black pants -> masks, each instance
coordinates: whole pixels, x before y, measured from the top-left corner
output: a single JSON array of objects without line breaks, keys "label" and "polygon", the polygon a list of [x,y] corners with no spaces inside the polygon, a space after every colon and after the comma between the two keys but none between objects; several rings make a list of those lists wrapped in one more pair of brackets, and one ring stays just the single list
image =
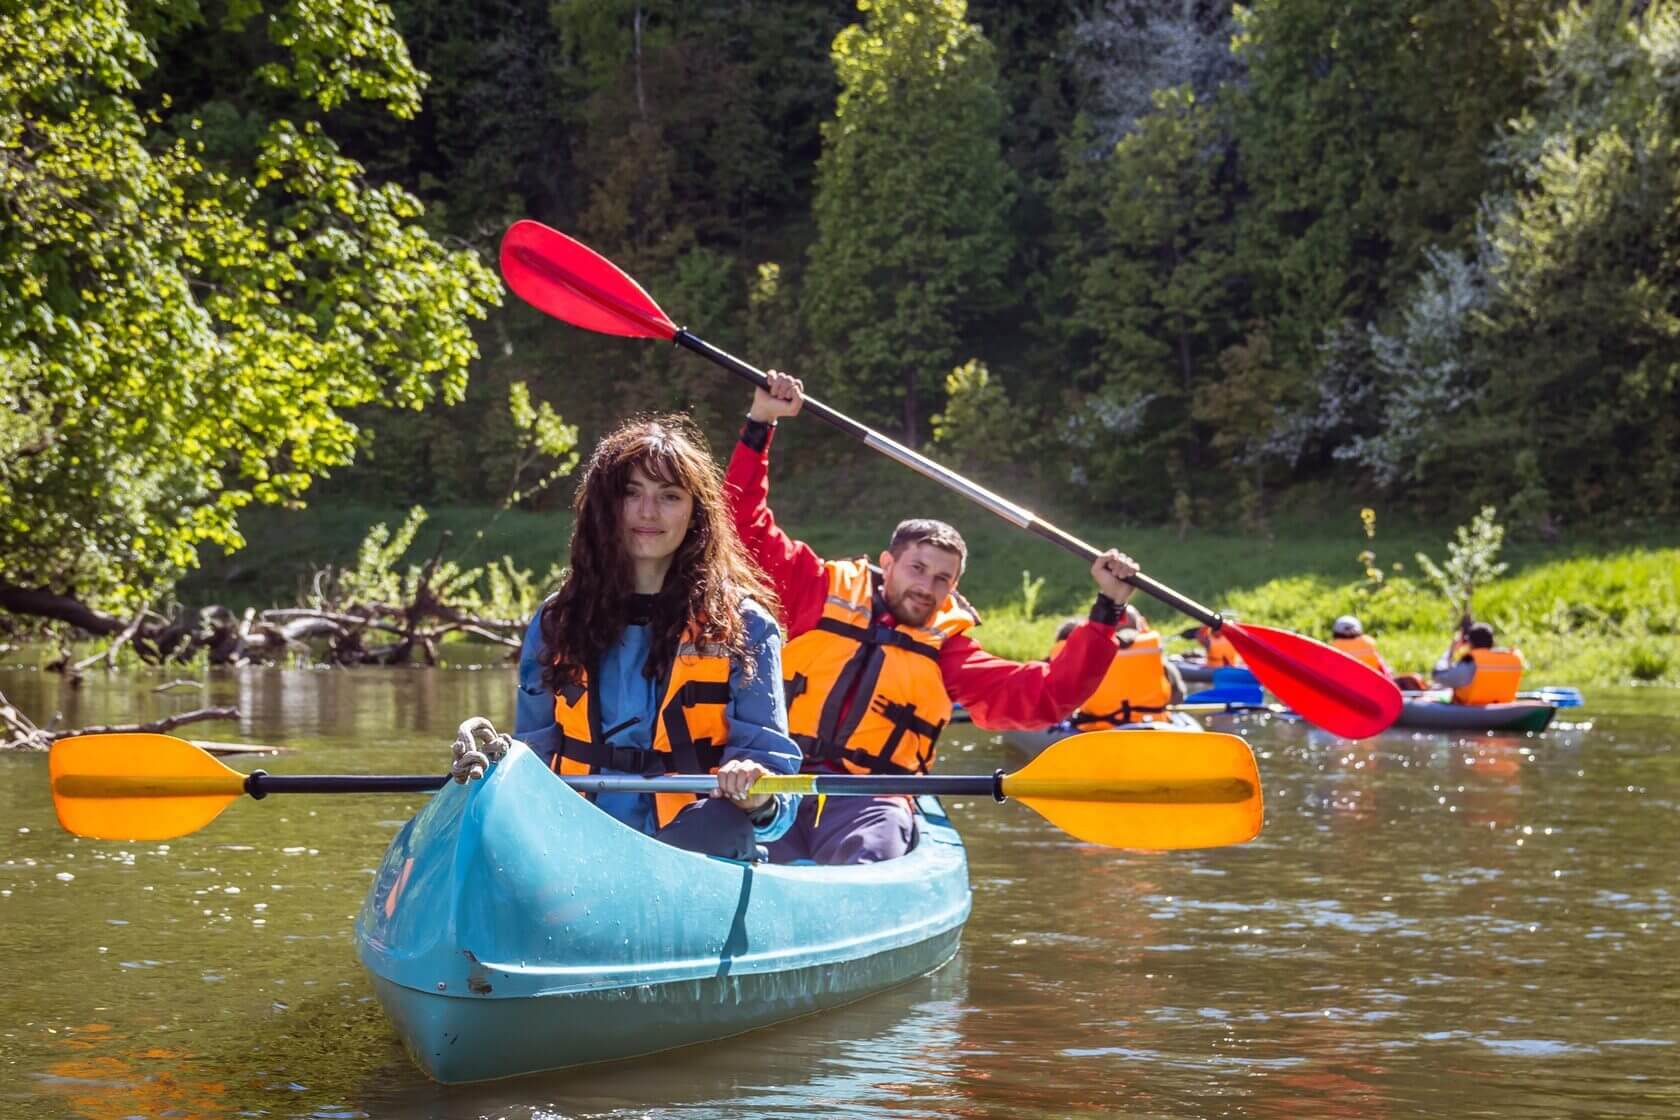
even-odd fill
[{"label": "black pants", "polygon": [[685,850],[748,862],[756,858],[757,846],[753,827],[746,814],[725,798],[704,798],[681,810],[671,822],[655,834],[655,839]]}]

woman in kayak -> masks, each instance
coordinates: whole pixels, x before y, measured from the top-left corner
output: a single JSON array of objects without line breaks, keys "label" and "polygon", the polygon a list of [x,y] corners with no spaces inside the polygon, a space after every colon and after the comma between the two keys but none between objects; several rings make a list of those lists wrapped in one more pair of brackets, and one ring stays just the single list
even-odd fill
[{"label": "woman in kayak", "polygon": [[515,734],[560,774],[717,773],[718,792],[706,800],[680,794],[600,793],[595,804],[624,823],[681,848],[746,860],[789,828],[798,798],[748,794],[761,774],[798,772],[802,753],[788,736],[773,592],[741,546],[722,498],[721,477],[699,430],[684,416],[633,419],[602,439],[591,457],[575,497],[570,566],[562,585],[534,617],[523,642]]}]

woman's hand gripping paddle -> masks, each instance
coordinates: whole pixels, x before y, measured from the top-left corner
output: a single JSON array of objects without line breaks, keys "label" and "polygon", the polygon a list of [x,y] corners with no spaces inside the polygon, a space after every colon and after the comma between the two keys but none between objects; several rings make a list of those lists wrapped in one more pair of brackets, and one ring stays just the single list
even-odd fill
[{"label": "woman's hand gripping paddle", "polygon": [[[761,388],[768,387],[765,373],[676,326],[639,285],[607,259],[568,236],[534,221],[520,221],[509,229],[501,245],[501,270],[509,286],[528,303],[549,315],[588,330],[622,336],[670,340]],[[1339,650],[1289,632],[1232,622],[1139,572],[1128,581],[1143,592],[1227,636],[1263,684],[1306,719],[1332,733],[1353,739],[1371,736],[1389,727],[1400,714],[1402,700],[1398,688],[1385,676]],[[1100,554],[1097,549],[967,479],[808,396],[802,410],[1013,523],[1091,562]]]}]

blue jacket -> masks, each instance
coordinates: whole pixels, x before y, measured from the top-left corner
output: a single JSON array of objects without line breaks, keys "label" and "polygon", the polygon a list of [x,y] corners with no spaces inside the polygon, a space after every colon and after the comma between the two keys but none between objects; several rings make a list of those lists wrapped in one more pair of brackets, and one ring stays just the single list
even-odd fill
[{"label": "blue jacket", "polygon": [[[750,680],[739,665],[730,676],[731,698],[725,710],[731,732],[722,759],[748,758],[776,773],[797,774],[803,757],[799,747],[789,738],[782,684],[780,630],[771,616],[751,600],[744,607],[747,646],[754,651],[755,670]],[[616,747],[647,749],[665,681],[647,679],[642,672],[650,648],[648,626],[628,625],[618,641],[604,656],[599,670],[600,726],[614,729],[607,742]],[[554,716],[554,696],[542,684],[540,609],[529,625],[521,650],[514,734],[548,763],[561,744]],[[650,835],[658,831],[653,797],[649,794],[618,793],[598,795],[597,806],[630,826]],[[763,845],[779,838],[792,826],[798,795],[777,795],[777,814],[766,824],[755,828],[756,840]]]}]

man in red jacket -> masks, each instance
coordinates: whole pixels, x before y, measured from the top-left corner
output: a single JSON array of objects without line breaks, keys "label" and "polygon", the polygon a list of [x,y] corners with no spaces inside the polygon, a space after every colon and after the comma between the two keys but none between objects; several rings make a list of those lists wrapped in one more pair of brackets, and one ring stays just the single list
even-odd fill
[{"label": "man in red jacket", "polygon": [[[966,633],[980,618],[956,589],[966,561],[966,546],[955,529],[940,521],[912,520],[901,523],[875,569],[865,557],[826,561],[778,528],[768,506],[768,450],[775,423],[802,405],[800,381],[772,370],[769,390],[756,390],[748,419],[726,473],[725,490],[741,540],[770,578],[779,596],[788,640],[782,652],[790,734],[803,748],[806,770],[866,774],[927,773],[934,761],[936,740],[959,701],[978,726],[992,730],[1041,729],[1065,718],[1100,685],[1114,654],[1116,623],[1134,588],[1125,581],[1139,570],[1129,558],[1112,549],[1096,559],[1091,572],[1100,592],[1089,616],[1049,661],[1018,663],[989,655]],[[914,817],[907,797],[805,797],[791,831],[769,848],[773,860],[841,864],[885,860],[905,854],[914,843]]]}]

